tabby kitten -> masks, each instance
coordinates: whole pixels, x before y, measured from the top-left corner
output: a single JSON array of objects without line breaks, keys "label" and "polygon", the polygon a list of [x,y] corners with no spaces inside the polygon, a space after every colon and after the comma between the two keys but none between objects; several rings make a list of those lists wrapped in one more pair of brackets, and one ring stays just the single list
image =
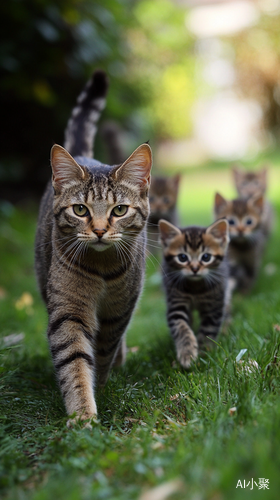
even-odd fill
[{"label": "tabby kitten", "polygon": [[148,196],[152,159],[151,148],[146,144],[139,146],[123,164],[112,167],[92,159],[92,143],[96,130],[96,123],[104,106],[107,89],[107,77],[102,71],[96,71],[79,97],[67,126],[65,138],[65,148],[55,144],[51,151],[52,181],[48,186],[41,202],[36,240],[36,270],[42,296],[46,303],[49,316],[48,339],[56,373],[68,415],[76,414],[75,418],[68,420],[68,427],[77,420],[93,419],[97,414],[94,389],[96,381],[102,386],[107,382],[110,367],[124,363],[126,349],[124,336],[143,286],[145,262],[146,221],[149,215],[149,203]]},{"label": "tabby kitten", "polygon": [[158,224],[160,219],[164,219],[173,224],[178,226],[178,220],[177,203],[180,179],[180,175],[176,175],[172,177],[152,176],[149,198],[150,204],[150,214],[148,224],[148,242],[147,246],[149,251],[153,254],[155,254],[157,249],[159,232],[158,231]]},{"label": "tabby kitten", "polygon": [[215,214],[217,218],[226,217],[229,224],[230,242],[229,244],[228,255],[230,267],[230,275],[234,280],[235,286],[239,291],[246,292],[250,290],[254,284],[258,274],[267,238],[267,236],[263,230],[262,221],[262,217],[264,202],[263,195],[257,194],[250,198],[239,198],[228,201],[218,193],[215,194]]},{"label": "tabby kitten", "polygon": [[[211,345],[216,337],[223,321],[230,298],[230,293],[228,283],[228,266],[226,256],[229,238],[228,231],[228,222],[222,218],[206,228],[194,226],[181,229],[164,220],[159,221],[160,238],[162,243],[164,260],[163,265],[163,278],[167,301],[167,319],[170,330],[175,343],[177,354],[177,359],[184,368],[189,368],[192,362],[197,358],[199,346]],[[192,312],[195,308],[199,312],[201,320],[197,338],[192,329]]]},{"label": "tabby kitten", "polygon": [[[236,167],[232,169],[234,178],[235,186],[237,190],[239,197],[246,198],[256,195],[257,193],[265,195],[267,188],[267,180],[268,168],[264,167],[258,171],[245,171],[240,168]],[[265,200],[264,199],[264,203],[262,215],[262,228],[264,233],[268,236],[271,234],[273,226],[274,220],[274,213],[273,208],[269,201]]]}]

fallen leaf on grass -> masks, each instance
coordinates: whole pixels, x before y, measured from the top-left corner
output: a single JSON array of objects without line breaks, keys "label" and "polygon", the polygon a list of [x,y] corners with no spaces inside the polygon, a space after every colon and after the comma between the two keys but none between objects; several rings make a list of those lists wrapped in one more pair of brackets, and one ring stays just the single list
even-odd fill
[{"label": "fallen leaf on grass", "polygon": [[264,270],[264,271],[267,276],[271,276],[275,274],[277,270],[277,266],[273,263],[269,263],[265,265]]},{"label": "fallen leaf on grass", "polygon": [[151,489],[142,494],[139,498],[139,500],[165,500],[171,495],[178,492],[183,490],[184,486],[183,482],[181,480],[177,479],[175,480],[166,482],[162,484],[161,485]]},{"label": "fallen leaf on grass", "polygon": [[32,295],[28,292],[24,292],[20,298],[15,302],[15,306],[17,310],[25,310],[27,314],[33,314],[33,310],[32,307],[33,303],[33,299]]},{"label": "fallen leaf on grass", "polygon": [[11,346],[19,343],[24,339],[25,335],[24,333],[14,333],[7,336],[3,337],[2,341],[5,346]]},{"label": "fallen leaf on grass", "polygon": [[229,409],[228,412],[230,416],[234,416],[236,413],[237,412],[237,408],[235,407],[233,407]]},{"label": "fallen leaf on grass", "polygon": [[179,394],[175,394],[175,395],[170,397],[171,402],[173,400],[175,400],[179,398]]},{"label": "fallen leaf on grass", "polygon": [[278,324],[274,324],[273,327],[275,330],[279,332],[280,330],[280,325]]},{"label": "fallen leaf on grass", "polygon": [[136,346],[128,348],[128,351],[134,353],[138,352],[139,348],[139,346]]},{"label": "fallen leaf on grass", "polygon": [[158,441],[154,443],[151,446],[152,449],[154,450],[163,449],[164,447],[163,443],[162,443]]},{"label": "fallen leaf on grass", "polygon": [[127,421],[133,423],[139,423],[139,425],[146,426],[148,425],[142,420],[141,419],[137,419],[129,417],[125,417],[125,421]]},{"label": "fallen leaf on grass", "polygon": [[132,423],[138,423],[139,421],[139,419],[129,418],[131,417],[125,417],[125,421],[128,421]]},{"label": "fallen leaf on grass", "polygon": [[250,360],[250,359],[247,361],[240,360],[237,364],[238,365],[237,368],[241,369],[249,373],[251,373],[255,372],[259,370],[259,366],[257,362],[254,360]]}]

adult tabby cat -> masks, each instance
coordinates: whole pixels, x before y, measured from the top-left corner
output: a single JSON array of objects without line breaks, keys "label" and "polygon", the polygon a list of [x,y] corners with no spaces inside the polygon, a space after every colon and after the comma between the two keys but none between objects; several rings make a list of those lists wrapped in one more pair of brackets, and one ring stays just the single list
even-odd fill
[{"label": "adult tabby cat", "polygon": [[[268,168],[264,167],[257,171],[246,171],[238,167],[234,167],[232,170],[236,189],[240,198],[248,198],[255,195],[260,194],[265,195],[267,190],[267,180]],[[274,220],[274,213],[273,208],[269,201],[265,199],[264,201],[262,213],[262,229],[264,233],[268,236],[271,234],[273,226]]]},{"label": "adult tabby cat", "polygon": [[230,266],[230,276],[234,279],[236,288],[242,292],[246,292],[250,290],[254,284],[259,271],[267,237],[263,229],[262,220],[264,201],[263,195],[257,194],[250,198],[238,198],[230,201],[226,199],[218,193],[216,193],[214,210],[217,218],[226,217],[229,223],[230,242],[229,244],[228,255]]},{"label": "adult tabby cat", "polygon": [[144,278],[146,227],[149,211],[148,195],[152,160],[151,148],[146,144],[139,146],[123,164],[112,167],[92,159],[92,144],[96,129],[96,123],[104,106],[107,89],[107,77],[102,71],[97,71],[80,95],[67,126],[65,137],[65,148],[55,144],[51,151],[52,180],[47,187],[41,203],[36,240],[36,270],[41,293],[47,305],[49,317],[48,339],[56,373],[68,415],[76,413],[76,417],[68,422],[68,427],[77,420],[84,420],[96,417],[97,411],[94,393],[95,382],[105,385],[111,366],[123,364],[125,357],[125,333],[141,291]]},{"label": "adult tabby cat", "polygon": [[[224,318],[230,299],[230,293],[228,283],[228,266],[226,256],[229,238],[228,231],[228,222],[222,218],[206,228],[194,226],[181,229],[164,220],[159,220],[159,226],[164,258],[163,267],[163,278],[167,301],[167,319],[171,334],[175,343],[177,354],[177,359],[184,368],[189,368],[191,364],[198,356],[198,347],[214,344],[207,337],[214,340],[218,333]],[[198,309],[201,320],[197,338],[192,329],[192,309]]]}]

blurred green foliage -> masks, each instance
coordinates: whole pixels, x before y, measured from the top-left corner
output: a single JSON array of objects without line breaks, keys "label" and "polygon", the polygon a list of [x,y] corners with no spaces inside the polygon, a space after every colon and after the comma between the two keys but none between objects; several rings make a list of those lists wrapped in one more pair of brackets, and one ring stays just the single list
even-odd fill
[{"label": "blurred green foliage", "polygon": [[230,43],[238,76],[237,83],[240,92],[251,98],[256,100],[261,106],[263,113],[263,126],[272,133],[277,143],[279,143],[280,121],[280,33],[279,29],[280,17],[279,12],[275,13],[261,15],[258,23],[254,26],[231,38]]},{"label": "blurred green foliage", "polygon": [[49,174],[49,169],[41,167],[48,164],[49,150],[54,142],[63,143],[63,131],[77,96],[93,69],[101,67],[107,71],[111,84],[105,118],[115,119],[135,137],[136,144],[148,139],[185,136],[190,130],[191,126],[189,118],[191,106],[196,94],[196,69],[192,50],[193,42],[185,28],[185,10],[170,0],[93,0],[11,0],[0,4],[0,18],[1,47],[0,52],[0,79],[2,123],[4,123],[2,157],[0,164],[0,179],[24,180],[30,184],[45,181]]}]

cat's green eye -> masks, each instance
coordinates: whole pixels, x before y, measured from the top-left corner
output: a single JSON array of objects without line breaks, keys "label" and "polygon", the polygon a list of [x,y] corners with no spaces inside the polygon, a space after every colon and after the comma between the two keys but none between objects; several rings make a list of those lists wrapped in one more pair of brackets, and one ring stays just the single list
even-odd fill
[{"label": "cat's green eye", "polygon": [[128,206],[124,205],[119,205],[115,207],[114,207],[112,211],[112,214],[117,217],[119,217],[123,216],[127,213],[128,209]]},{"label": "cat's green eye", "polygon": [[80,217],[84,217],[88,215],[89,213],[88,208],[84,205],[80,204],[76,204],[74,205],[73,206],[73,210],[76,215]]}]

